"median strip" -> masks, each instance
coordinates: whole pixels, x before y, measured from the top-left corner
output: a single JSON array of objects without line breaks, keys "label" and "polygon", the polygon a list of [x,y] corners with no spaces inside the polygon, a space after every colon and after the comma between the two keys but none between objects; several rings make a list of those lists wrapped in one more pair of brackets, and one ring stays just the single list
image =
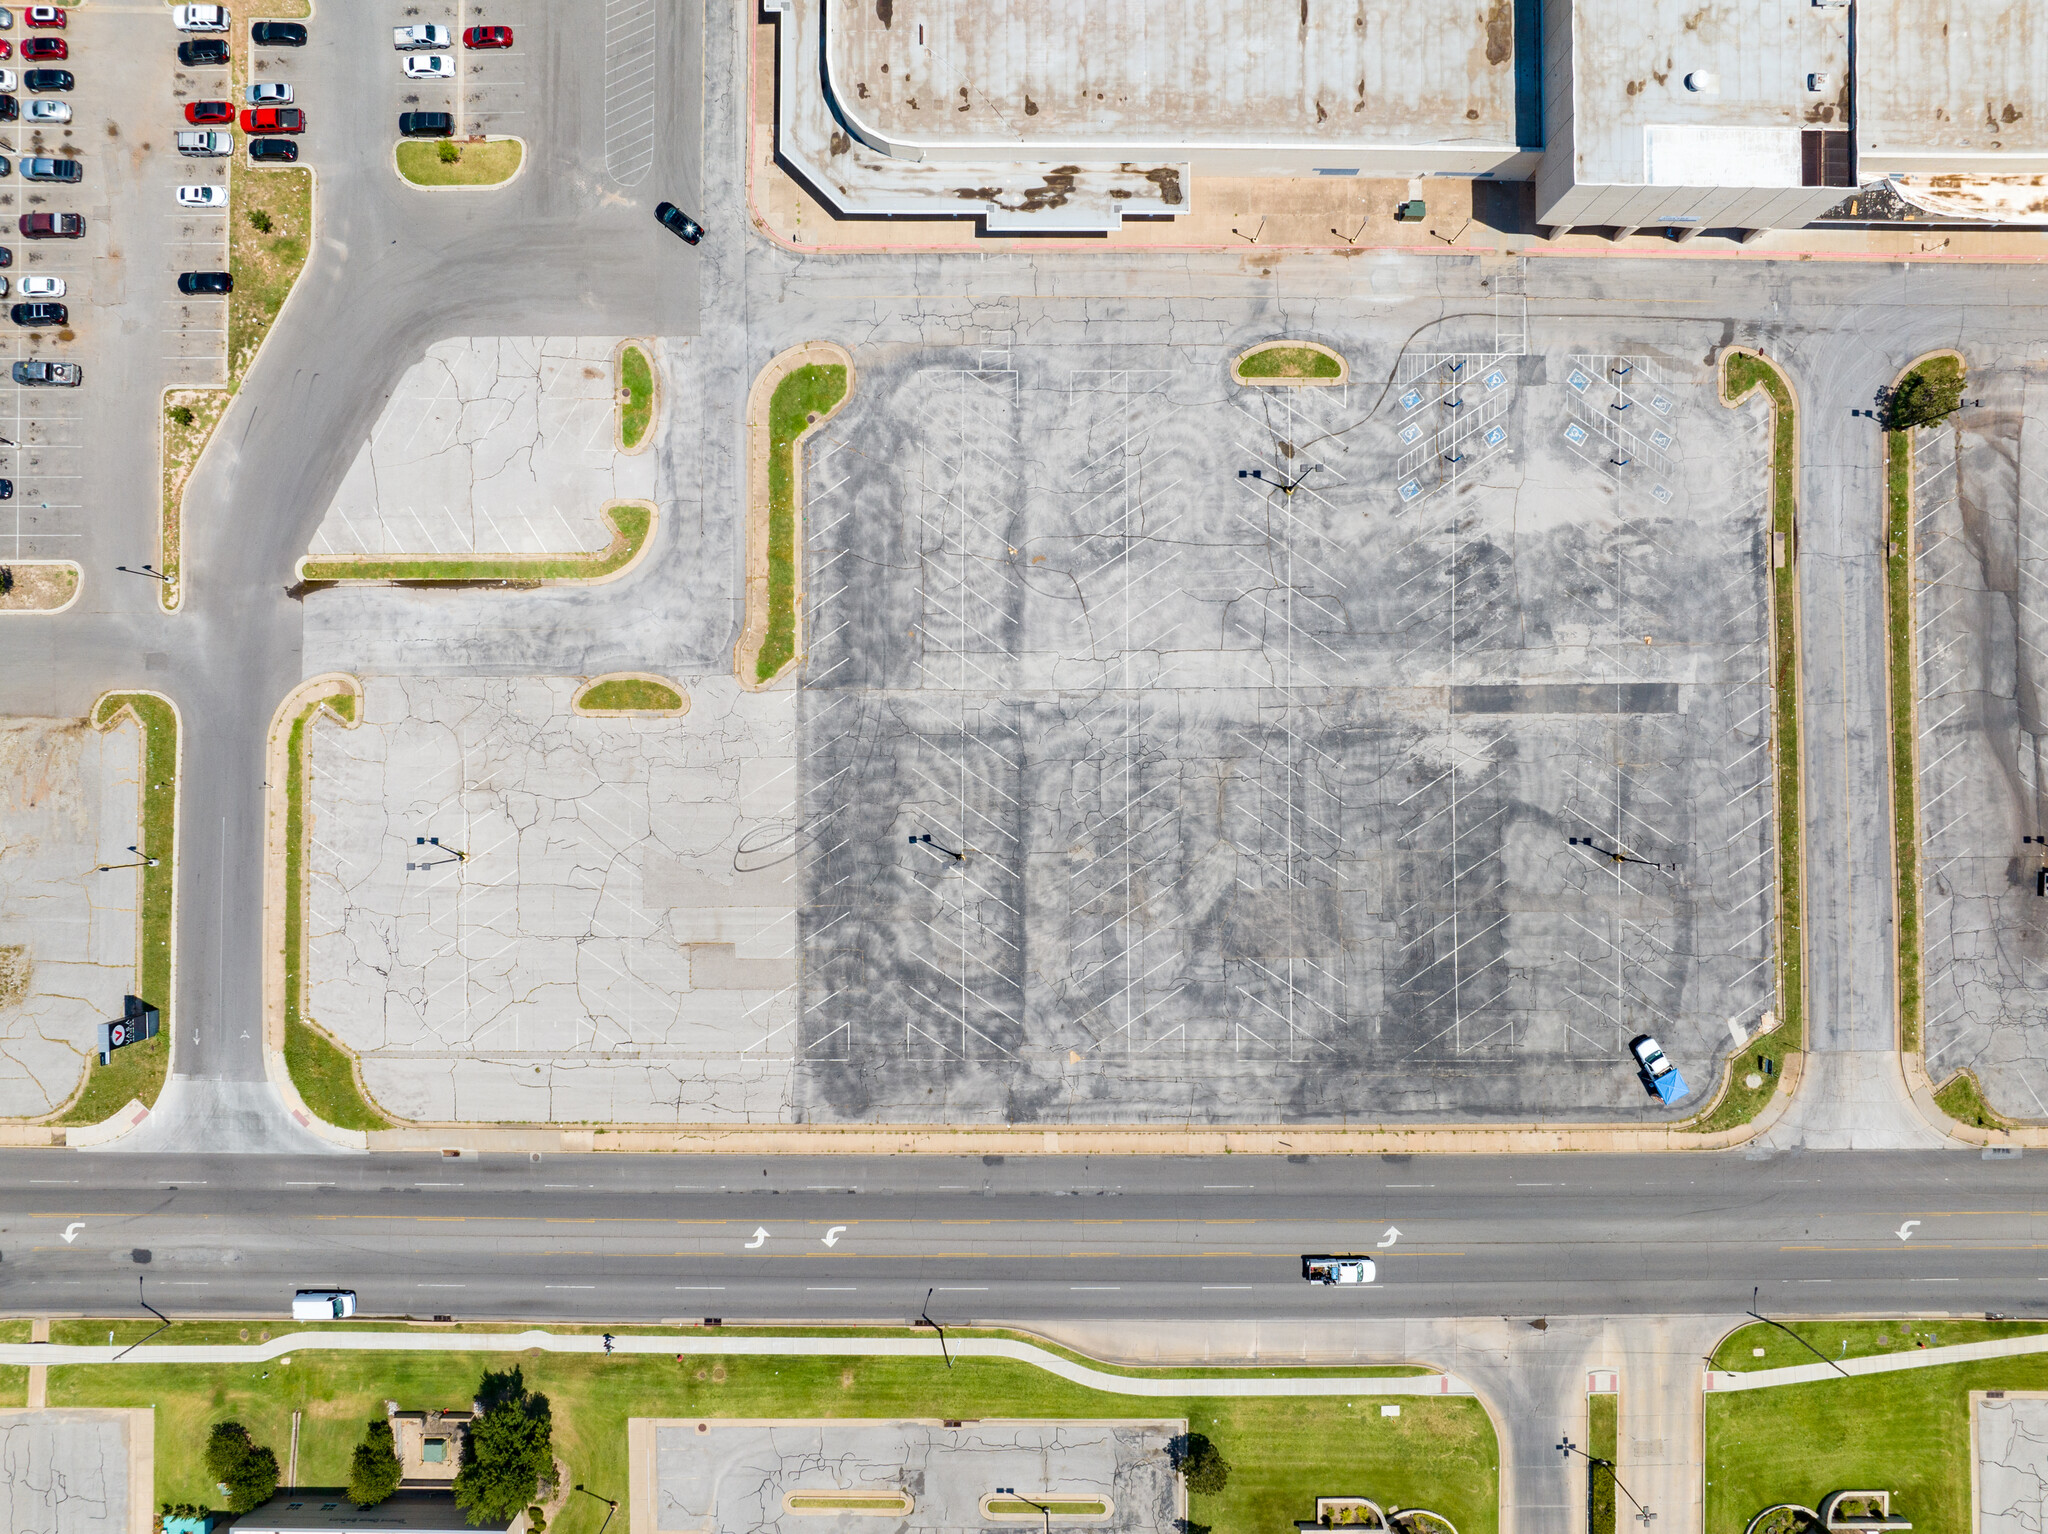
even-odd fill
[{"label": "median strip", "polygon": [[310,585],[350,582],[395,582],[409,584],[491,584],[514,588],[545,582],[597,582],[620,577],[636,564],[649,545],[657,518],[651,501],[613,503],[604,510],[614,534],[605,549],[569,554],[494,554],[447,558],[432,555],[362,556],[300,559],[299,578]]}]

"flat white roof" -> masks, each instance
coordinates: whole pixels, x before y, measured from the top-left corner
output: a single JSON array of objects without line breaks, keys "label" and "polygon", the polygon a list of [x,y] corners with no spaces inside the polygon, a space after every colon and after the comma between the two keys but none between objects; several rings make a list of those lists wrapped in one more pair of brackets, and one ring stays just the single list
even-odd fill
[{"label": "flat white roof", "polygon": [[2048,11],[2036,0],[1858,0],[1858,149],[1891,155],[1967,152],[1971,158],[1988,155],[2037,155],[2048,151]]}]

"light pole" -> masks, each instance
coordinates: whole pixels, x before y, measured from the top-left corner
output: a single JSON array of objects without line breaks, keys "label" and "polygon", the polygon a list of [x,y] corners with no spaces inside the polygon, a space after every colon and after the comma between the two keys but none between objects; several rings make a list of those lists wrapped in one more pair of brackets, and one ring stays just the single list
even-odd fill
[{"label": "light pole", "polygon": [[920,835],[911,835],[908,839],[910,845],[915,846],[922,845],[957,861],[964,861],[964,852],[950,849],[934,842],[932,837],[929,833]]},{"label": "light pole", "polygon": [[134,868],[155,867],[159,865],[160,859],[141,855],[137,846],[131,845],[126,849],[137,856],[140,861],[115,865],[97,865],[95,872],[115,871]]},{"label": "light pole", "polygon": [[[466,863],[466,853],[459,849],[443,846],[439,837],[415,836],[415,846],[430,846],[439,851],[449,853],[457,863]],[[445,862],[407,862],[406,867],[407,871],[424,870],[445,866]]]},{"label": "light pole", "polygon": [[1323,466],[1319,464],[1311,464],[1304,467],[1299,475],[1291,480],[1276,478],[1270,481],[1266,479],[1263,469],[1238,470],[1238,478],[1257,480],[1278,490],[1284,495],[1291,496],[1309,475],[1320,470]]},{"label": "light pole", "polygon": [[931,1327],[935,1330],[941,1343],[942,1353],[949,1371],[952,1366],[943,1328],[929,1317],[928,1311],[929,1301],[935,1290],[928,1288],[927,1300],[919,1318],[920,1323]]},{"label": "light pole", "polygon": [[1043,1514],[1045,1522],[1045,1534],[1050,1534],[1050,1510],[1048,1506],[1041,1504],[1011,1488],[997,1488],[997,1493],[1001,1495],[1006,1494],[1038,1510]]},{"label": "light pole", "polygon": [[1567,1433],[1555,1447],[1568,1458],[1571,1454],[1576,1453],[1588,1461],[1590,1475],[1594,1466],[1606,1468],[1612,1482],[1628,1499],[1637,1510],[1635,1517],[1647,1528],[1656,1515],[1641,1504],[1618,1478],[1613,1461],[1591,1455],[1572,1443]]},{"label": "light pole", "polygon": [[578,1483],[574,1485],[574,1490],[606,1503],[608,1509],[606,1518],[600,1527],[599,1534],[603,1534],[609,1523],[611,1517],[616,1512],[617,1504],[615,1500],[603,1497],[596,1493],[589,1492],[583,1484]]},{"label": "light pole", "polygon": [[1584,847],[1608,857],[1610,861],[1618,863],[1632,863],[1650,867],[1659,871],[1666,871],[1666,865],[1637,857],[1614,850],[1602,849],[1596,846],[1591,838],[1579,837],[1568,837],[1568,845]]},{"label": "light pole", "polygon": [[145,564],[139,567],[131,567],[124,565],[113,567],[120,572],[146,576],[167,585],[174,584],[174,579],[156,570],[153,565]]}]

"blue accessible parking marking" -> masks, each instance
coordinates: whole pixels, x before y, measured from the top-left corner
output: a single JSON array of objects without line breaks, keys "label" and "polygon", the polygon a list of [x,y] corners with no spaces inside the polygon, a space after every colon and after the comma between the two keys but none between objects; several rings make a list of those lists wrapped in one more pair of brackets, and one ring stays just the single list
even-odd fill
[{"label": "blue accessible parking marking", "polygon": [[1411,389],[1400,397],[1400,403],[1403,408],[1411,411],[1419,407],[1422,402],[1422,395],[1419,390]]},{"label": "blue accessible parking marking", "polygon": [[1484,381],[1489,392],[1495,391],[1503,387],[1506,381],[1504,371],[1497,369],[1487,375]]},{"label": "blue accessible parking marking", "polygon": [[1411,423],[1403,428],[1399,434],[1399,439],[1403,445],[1411,444],[1420,436],[1422,428],[1419,424]]},{"label": "blue accessible parking marking", "polygon": [[1566,439],[1575,445],[1583,445],[1587,439],[1587,433],[1583,426],[1573,422],[1567,426],[1565,433]]},{"label": "blue accessible parking marking", "polygon": [[1653,497],[1661,504],[1668,504],[1673,496],[1671,490],[1660,484],[1654,486],[1652,490]]},{"label": "blue accessible parking marking", "polygon": [[1411,501],[1421,493],[1421,487],[1417,480],[1412,479],[1399,486],[1399,492],[1404,502]]},{"label": "blue accessible parking marking", "polygon": [[1499,426],[1495,426],[1486,433],[1484,439],[1487,446],[1492,447],[1498,447],[1505,439],[1505,429]]},{"label": "blue accessible parking marking", "polygon": [[1656,395],[1651,401],[1653,409],[1664,415],[1668,415],[1673,408],[1673,402],[1661,395]]},{"label": "blue accessible parking marking", "polygon": [[1568,384],[1576,391],[1583,392],[1590,386],[1590,379],[1582,372],[1575,369],[1568,378]]},{"label": "blue accessible parking marking", "polygon": [[1652,433],[1651,440],[1653,445],[1660,450],[1668,449],[1672,445],[1674,438],[1668,433],[1660,429]]}]

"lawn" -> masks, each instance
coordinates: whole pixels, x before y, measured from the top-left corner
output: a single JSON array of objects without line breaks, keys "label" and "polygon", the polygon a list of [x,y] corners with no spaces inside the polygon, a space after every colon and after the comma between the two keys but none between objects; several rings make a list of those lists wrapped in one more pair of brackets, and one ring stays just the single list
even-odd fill
[{"label": "lawn", "polygon": [[[312,229],[312,172],[304,168],[255,169],[237,162],[230,177],[230,269],[235,283],[228,305],[228,364],[231,389],[238,387],[309,255]],[[247,139],[237,130],[238,149]]]},{"label": "lawn", "polygon": [[652,525],[652,512],[644,505],[622,503],[608,507],[605,514],[615,531],[606,549],[584,553],[527,555],[487,555],[461,559],[413,558],[347,558],[305,561],[301,576],[308,582],[356,580],[393,580],[430,583],[456,583],[494,581],[590,580],[610,574],[630,563],[646,541]]},{"label": "lawn", "polygon": [[2010,1129],[2013,1124],[1987,1102],[1974,1072],[1966,1068],[1955,1073],[1934,1095],[1937,1106],[1951,1118],[1963,1124],[1995,1129]]},{"label": "lawn", "polygon": [[[527,1353],[512,1359],[407,1352],[358,1354],[301,1353],[263,1365],[78,1366],[51,1370],[48,1395],[51,1406],[156,1406],[156,1500],[204,1500],[213,1493],[199,1458],[210,1424],[233,1418],[284,1456],[294,1410],[302,1411],[299,1482],[308,1485],[345,1484],[352,1447],[387,1397],[408,1407],[466,1405],[484,1368],[518,1362],[529,1384],[553,1403],[557,1449],[576,1481],[623,1501],[627,1492],[625,1423],[629,1417],[992,1417],[1183,1418],[1214,1441],[1233,1470],[1222,1494],[1192,1499],[1191,1519],[1225,1532],[1283,1529],[1310,1513],[1315,1494],[1356,1490],[1386,1503],[1435,1508],[1466,1534],[1495,1534],[1499,1472],[1493,1431],[1482,1407],[1471,1398],[1409,1398],[1396,1419],[1381,1416],[1377,1398],[1149,1399],[1097,1394],[1009,1360],[962,1359],[949,1371],[938,1359],[671,1358]],[[606,1509],[588,1498],[575,1500],[550,1527],[565,1534],[596,1534]]]},{"label": "lawn", "polygon": [[[1968,1391],[1987,1389],[2041,1389],[2048,1386],[2048,1356],[2039,1355],[1730,1394],[1712,1393],[1706,1397],[1705,1534],[1741,1534],[1753,1514],[1780,1501],[1815,1507],[1830,1490],[1873,1488],[1894,1491],[1893,1511],[1911,1520],[1915,1534],[1972,1534]],[[1947,1341],[1961,1339],[1961,1328],[1945,1324],[1933,1327]],[[1816,1339],[1839,1337],[1844,1329],[1821,1327]]]},{"label": "lawn", "polygon": [[11,578],[0,592],[0,611],[19,612],[50,611],[64,606],[76,592],[79,578],[79,569],[70,562],[37,561],[17,564],[0,564]]},{"label": "lawn", "polygon": [[[226,389],[174,389],[165,391],[161,449],[161,517],[159,569],[173,580],[178,578],[182,547],[182,498],[185,486],[206,444],[233,394]],[[159,590],[166,607],[175,607],[179,595],[168,585]]]},{"label": "lawn", "polygon": [[642,348],[629,344],[622,351],[619,369],[620,387],[627,396],[621,408],[621,438],[623,446],[629,450],[637,447],[645,437],[652,420],[655,390],[651,360]]},{"label": "lawn", "polygon": [[768,611],[766,631],[756,663],[757,680],[767,682],[795,657],[796,551],[795,444],[802,435],[836,409],[847,392],[847,370],[843,365],[811,365],[795,369],[777,386],[770,404],[768,584]]},{"label": "lawn", "polygon": [[583,711],[628,710],[670,710],[680,708],[683,700],[680,693],[666,685],[640,678],[615,678],[595,684],[581,696],[577,706]]},{"label": "lawn", "polygon": [[[1828,1359],[1861,1358],[1915,1350],[1921,1346],[1951,1346],[1997,1339],[2048,1333],[2048,1322],[1986,1322],[1978,1320],[1922,1320],[1914,1321],[1803,1321],[1787,1323],[1787,1328]],[[1778,1327],[1759,1323],[1734,1331],[1714,1353],[1711,1367],[1718,1371],[1747,1372],[1820,1362],[1813,1352]],[[1758,1347],[1765,1349],[1762,1358],[1753,1353]]]},{"label": "lawn", "polygon": [[[425,187],[487,187],[504,183],[516,173],[523,157],[523,145],[517,138],[502,138],[480,143],[459,143],[452,139],[427,140],[407,139],[397,144],[396,161],[400,173],[408,182]],[[451,162],[442,160],[441,149],[444,144],[456,150],[456,158]]]},{"label": "lawn", "polygon": [[350,1054],[304,1018],[304,952],[305,730],[319,709],[327,706],[352,719],[355,697],[345,696],[310,703],[293,721],[288,742],[284,956],[285,1059],[291,1078],[309,1110],[325,1121],[343,1129],[366,1130],[389,1128],[391,1122],[375,1109],[358,1088]]},{"label": "lawn", "polygon": [[1897,956],[1900,993],[1901,1048],[1909,1052],[1921,1049],[1922,995],[1918,864],[1916,722],[1912,518],[1912,432],[1887,432],[1888,559],[1887,586],[1891,743],[1894,808],[1895,867],[1898,915]]},{"label": "lawn", "polygon": [[176,871],[177,717],[168,703],[150,695],[127,693],[104,696],[95,710],[94,725],[106,728],[125,705],[133,707],[143,728],[143,774],[145,803],[139,847],[144,856],[158,859],[158,867],[140,869],[142,909],[135,994],[160,1009],[160,1032],[157,1038],[122,1048],[105,1067],[92,1055],[81,1093],[54,1122],[67,1125],[93,1125],[112,1117],[133,1098],[153,1107],[166,1079],[173,1016],[171,994],[173,909]]},{"label": "lawn", "polygon": [[1267,348],[1243,359],[1236,369],[1238,378],[1317,379],[1334,379],[1341,376],[1343,369],[1337,358],[1318,348],[1302,346],[1277,346]]},{"label": "lawn", "polygon": [[1614,1534],[1616,1507],[1615,1479],[1612,1468],[1618,1453],[1618,1396],[1611,1392],[1588,1396],[1588,1424],[1586,1453],[1593,1459],[1607,1461],[1606,1465],[1588,1464],[1588,1534]]}]

